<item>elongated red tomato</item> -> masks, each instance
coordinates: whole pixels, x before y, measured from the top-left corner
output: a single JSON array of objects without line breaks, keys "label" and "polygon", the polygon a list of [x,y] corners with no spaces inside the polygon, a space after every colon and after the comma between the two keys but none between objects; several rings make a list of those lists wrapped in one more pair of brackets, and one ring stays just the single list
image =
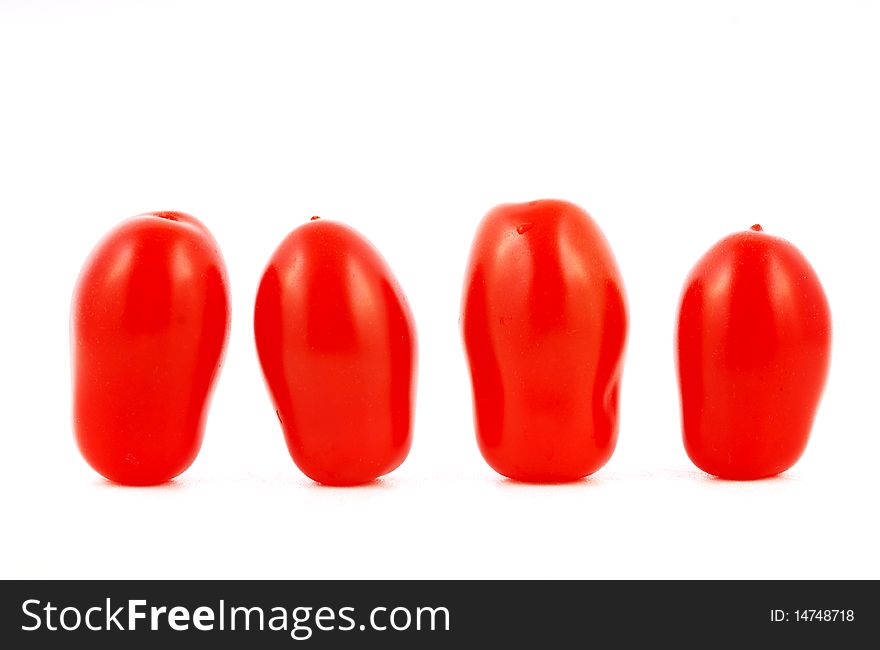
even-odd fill
[{"label": "elongated red tomato", "polygon": [[293,460],[308,477],[327,485],[353,485],[367,482],[391,472],[403,462],[411,445],[417,356],[415,326],[407,301],[392,272],[377,250],[355,230],[341,223],[314,218],[289,234],[274,253],[262,278],[256,301],[254,323],[256,344],[263,372]]},{"label": "elongated red tomato", "polygon": [[158,484],[174,478],[190,466],[200,449],[209,401],[224,356],[229,326],[228,280],[218,245],[203,224],[191,216],[176,212],[160,212],[137,216],[121,223],[98,244],[84,265],[73,296],[71,322],[71,339],[73,379],[73,416],[76,439],[83,456],[96,471],[112,481],[132,485]]},{"label": "elongated red tomato", "polygon": [[765,234],[758,226],[722,239],[698,262],[687,278],[680,302],[677,329],[677,355],[684,442],[689,457],[701,470],[722,478],[747,480],[768,477],[787,470],[799,459],[805,449],[827,377],[831,346],[831,319],[827,300],[817,275],[803,254],[787,240]]},{"label": "elongated red tomato", "polygon": [[477,231],[466,273],[461,323],[473,388],[477,440],[484,458],[498,473],[514,479],[533,482],[559,482],[579,479],[600,469],[613,453],[618,433],[618,400],[627,330],[627,310],[622,281],[613,255],[603,233],[585,211],[570,203],[553,199],[499,206],[488,213]]}]

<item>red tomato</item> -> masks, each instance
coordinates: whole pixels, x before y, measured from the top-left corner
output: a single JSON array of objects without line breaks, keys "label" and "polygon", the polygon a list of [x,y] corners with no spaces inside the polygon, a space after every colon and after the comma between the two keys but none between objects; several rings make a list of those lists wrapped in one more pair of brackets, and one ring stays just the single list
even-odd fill
[{"label": "red tomato", "polygon": [[736,233],[720,241],[697,263],[686,281],[679,308],[677,331],[677,356],[685,448],[692,461],[703,471],[726,479],[755,479],[775,475],[791,467],[804,451],[828,373],[831,344],[831,319],[827,300],[816,273],[801,252],[787,241],[764,233],[759,225],[749,231]]},{"label": "red tomato", "polygon": [[209,400],[222,363],[229,329],[228,281],[218,245],[203,224],[191,216],[175,212],[158,212],[130,218],[111,231],[95,248],[82,269],[72,301],[71,330],[74,430],[82,455],[96,471],[114,482],[131,485],[159,484],[175,477],[192,465],[201,445]]},{"label": "red tomato", "polygon": [[570,203],[553,199],[497,206],[485,216],[478,229],[466,273],[461,323],[473,388],[477,440],[484,458],[497,472],[514,479],[533,482],[558,482],[575,480],[595,472],[607,462],[615,447],[618,429],[618,400],[627,330],[627,308],[620,273],[605,236],[586,212]]},{"label": "red tomato", "polygon": [[415,326],[405,296],[380,253],[354,229],[337,222],[314,219],[291,232],[275,251],[263,275],[256,301],[254,323],[256,344],[265,379],[283,429],[290,454],[300,469],[313,480],[330,485],[352,485],[368,482],[390,472],[403,462],[411,445],[417,356]]}]

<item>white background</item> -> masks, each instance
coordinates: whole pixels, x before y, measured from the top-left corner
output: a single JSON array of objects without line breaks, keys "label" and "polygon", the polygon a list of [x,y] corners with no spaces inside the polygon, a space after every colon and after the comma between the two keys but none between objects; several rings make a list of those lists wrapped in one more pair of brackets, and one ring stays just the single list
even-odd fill
[{"label": "white background", "polygon": [[[121,3],[0,1],[0,441],[0,577],[689,577],[880,577],[878,518],[880,311],[877,285],[880,202],[880,4],[869,2],[519,2]],[[619,446],[611,462],[591,479],[567,486],[524,486],[503,479],[482,462],[474,440],[468,378],[456,324],[465,259],[477,222],[495,203],[561,197],[582,204],[600,223],[616,252],[627,286],[631,316]],[[74,280],[92,245],[120,219],[148,210],[183,210],[209,225],[224,251],[232,282],[233,324],[227,359],[213,403],[202,453],[189,471],[168,486],[140,490],[109,485],[84,464],[73,443],[69,412],[68,309]],[[282,237],[313,214],[347,221],[380,247],[409,296],[420,332],[420,374],[414,448],[406,464],[383,481],[356,490],[316,487],[293,466],[264,387],[252,341],[252,303],[263,266]],[[796,243],[813,262],[828,292],[837,329],[831,377],[809,449],[799,465],[777,479],[741,484],[712,480],[690,464],[681,446],[672,330],[679,291],[689,268],[716,239],[757,222]]]}]

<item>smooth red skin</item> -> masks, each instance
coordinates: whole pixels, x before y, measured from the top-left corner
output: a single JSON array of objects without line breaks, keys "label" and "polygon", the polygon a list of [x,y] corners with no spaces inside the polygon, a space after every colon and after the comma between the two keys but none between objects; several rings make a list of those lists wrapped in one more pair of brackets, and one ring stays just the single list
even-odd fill
[{"label": "smooth red skin", "polygon": [[111,481],[127,485],[150,485],[163,483],[184,472],[192,463],[200,450],[210,398],[225,352],[230,320],[227,275],[218,245],[203,224],[187,214],[161,211],[128,219],[107,234],[90,254],[81,272],[72,300],[71,329],[74,434],[82,455],[96,471]]},{"label": "smooth red skin", "polygon": [[503,476],[526,482],[565,482],[582,478],[600,469],[612,455],[618,435],[618,401],[628,323],[627,309],[622,280],[614,256],[601,230],[583,209],[564,201],[546,200],[498,206],[487,214],[478,228],[466,272],[461,322],[472,382],[477,440],[486,462]]},{"label": "smooth red skin", "polygon": [[688,275],[681,299],[677,327],[677,367],[681,398],[684,446],[691,460],[705,472],[725,479],[748,480],[777,475],[794,465],[805,449],[826,381],[830,360],[832,327],[829,306],[818,277],[804,255],[788,241],[752,229],[729,236],[713,246]]},{"label": "smooth red skin", "polygon": [[355,485],[369,482],[394,470],[405,460],[411,445],[416,381],[417,351],[415,324],[404,294],[380,253],[358,232],[342,223],[314,219],[291,232],[273,253],[258,289],[254,318],[255,340],[264,375],[293,461],[309,478],[326,485]]}]

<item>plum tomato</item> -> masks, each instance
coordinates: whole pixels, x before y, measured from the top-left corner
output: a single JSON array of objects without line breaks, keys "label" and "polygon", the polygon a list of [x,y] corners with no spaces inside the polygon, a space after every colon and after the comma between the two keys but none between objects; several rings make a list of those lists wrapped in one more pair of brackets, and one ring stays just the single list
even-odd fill
[{"label": "plum tomato", "polygon": [[570,482],[594,473],[610,459],[618,437],[619,395],[628,325],[627,307],[621,274],[607,240],[589,214],[574,204],[558,200],[543,200],[499,206],[490,211],[479,224],[466,270],[461,315],[461,327],[472,383],[477,441],[486,462],[499,473],[513,479],[530,482]]},{"label": "plum tomato", "polygon": [[775,475],[793,466],[805,449],[829,371],[832,328],[829,306],[818,276],[804,255],[787,240],[766,234],[758,224],[751,229],[728,236],[712,247],[697,263],[686,280],[680,301],[677,326],[677,371],[680,390],[683,436],[686,452],[697,467],[717,477],[740,480],[757,479]]},{"label": "plum tomato", "polygon": [[176,477],[190,466],[200,449],[210,398],[224,357],[230,318],[227,275],[220,250],[206,227],[194,217],[178,212],[158,212],[136,216],[121,223],[103,238],[87,259],[76,284],[71,311],[71,341],[74,432],[82,455],[97,472],[116,483],[135,485],[159,484]]},{"label": "plum tomato", "polygon": [[352,485],[365,483],[391,472],[403,462],[411,446],[416,381],[417,349],[415,324],[402,289],[379,252],[357,231],[339,222],[315,218],[289,233],[272,255],[259,286],[254,315],[255,340],[263,373],[293,461],[309,478],[326,485]]}]

